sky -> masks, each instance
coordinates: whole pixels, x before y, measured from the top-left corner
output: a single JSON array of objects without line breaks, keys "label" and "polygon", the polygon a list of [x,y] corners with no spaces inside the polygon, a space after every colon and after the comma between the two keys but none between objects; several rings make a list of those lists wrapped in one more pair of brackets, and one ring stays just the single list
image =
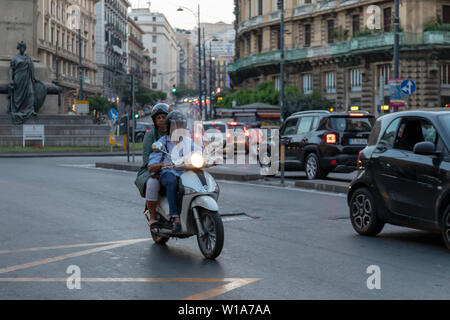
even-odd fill
[{"label": "sky", "polygon": [[177,9],[181,6],[187,7],[197,14],[198,4],[200,4],[200,10],[201,22],[208,22],[213,23],[221,21],[228,23],[232,23],[234,20],[234,0],[129,0],[132,4],[133,8],[139,7],[144,8],[148,8],[148,2],[150,2],[150,10],[154,12],[159,12],[164,14],[173,28],[192,29],[197,25],[196,19],[193,14],[186,10],[182,12],[178,12]]}]

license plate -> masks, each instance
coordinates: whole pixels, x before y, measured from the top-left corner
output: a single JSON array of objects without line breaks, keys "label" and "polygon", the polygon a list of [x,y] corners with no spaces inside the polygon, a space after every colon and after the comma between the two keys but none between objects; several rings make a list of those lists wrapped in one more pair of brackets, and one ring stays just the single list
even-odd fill
[{"label": "license plate", "polygon": [[368,141],[368,139],[360,138],[353,138],[349,139],[349,144],[358,145],[367,145]]}]

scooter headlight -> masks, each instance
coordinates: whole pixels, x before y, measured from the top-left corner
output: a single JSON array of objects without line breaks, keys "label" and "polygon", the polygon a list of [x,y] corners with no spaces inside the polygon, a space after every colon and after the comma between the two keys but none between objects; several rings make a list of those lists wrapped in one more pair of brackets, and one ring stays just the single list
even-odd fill
[{"label": "scooter headlight", "polygon": [[196,168],[201,168],[203,167],[205,162],[203,156],[201,154],[197,153],[193,153],[191,157],[191,164]]}]

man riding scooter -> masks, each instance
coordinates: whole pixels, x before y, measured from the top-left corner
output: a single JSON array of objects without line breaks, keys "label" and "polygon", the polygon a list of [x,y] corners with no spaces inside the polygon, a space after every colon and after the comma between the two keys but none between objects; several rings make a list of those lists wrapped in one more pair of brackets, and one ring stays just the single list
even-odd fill
[{"label": "man riding scooter", "polygon": [[[157,141],[165,147],[165,153],[158,153],[154,152],[150,154],[148,166],[150,172],[155,173],[160,172],[160,176],[159,180],[162,186],[165,187],[170,210],[170,214],[173,225],[172,232],[177,233],[181,231],[180,210],[177,201],[178,177],[186,170],[179,169],[175,170],[166,167],[174,164],[173,160],[170,156],[175,147],[179,148],[181,144],[186,145],[193,146],[192,140],[187,136],[183,136],[177,141],[172,141],[174,131],[178,129],[186,129],[187,120],[183,114],[177,111],[171,111],[166,118],[166,135],[162,137]],[[176,156],[183,157],[183,147]]]}]

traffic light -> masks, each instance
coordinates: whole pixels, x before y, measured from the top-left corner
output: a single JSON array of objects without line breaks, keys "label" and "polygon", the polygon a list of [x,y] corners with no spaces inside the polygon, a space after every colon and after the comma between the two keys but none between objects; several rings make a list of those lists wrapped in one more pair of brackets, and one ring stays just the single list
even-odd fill
[{"label": "traffic light", "polygon": [[176,94],[177,90],[176,85],[174,84],[172,89],[172,93],[175,94]]},{"label": "traffic light", "polygon": [[137,113],[134,115],[135,119],[139,119],[139,117],[140,117],[138,113]]},{"label": "traffic light", "polygon": [[126,135],[128,131],[128,116],[127,114],[120,117],[119,123],[119,127],[120,135]]},{"label": "traffic light", "polygon": [[282,10],[284,6],[284,0],[277,0],[277,8],[280,10]]}]

